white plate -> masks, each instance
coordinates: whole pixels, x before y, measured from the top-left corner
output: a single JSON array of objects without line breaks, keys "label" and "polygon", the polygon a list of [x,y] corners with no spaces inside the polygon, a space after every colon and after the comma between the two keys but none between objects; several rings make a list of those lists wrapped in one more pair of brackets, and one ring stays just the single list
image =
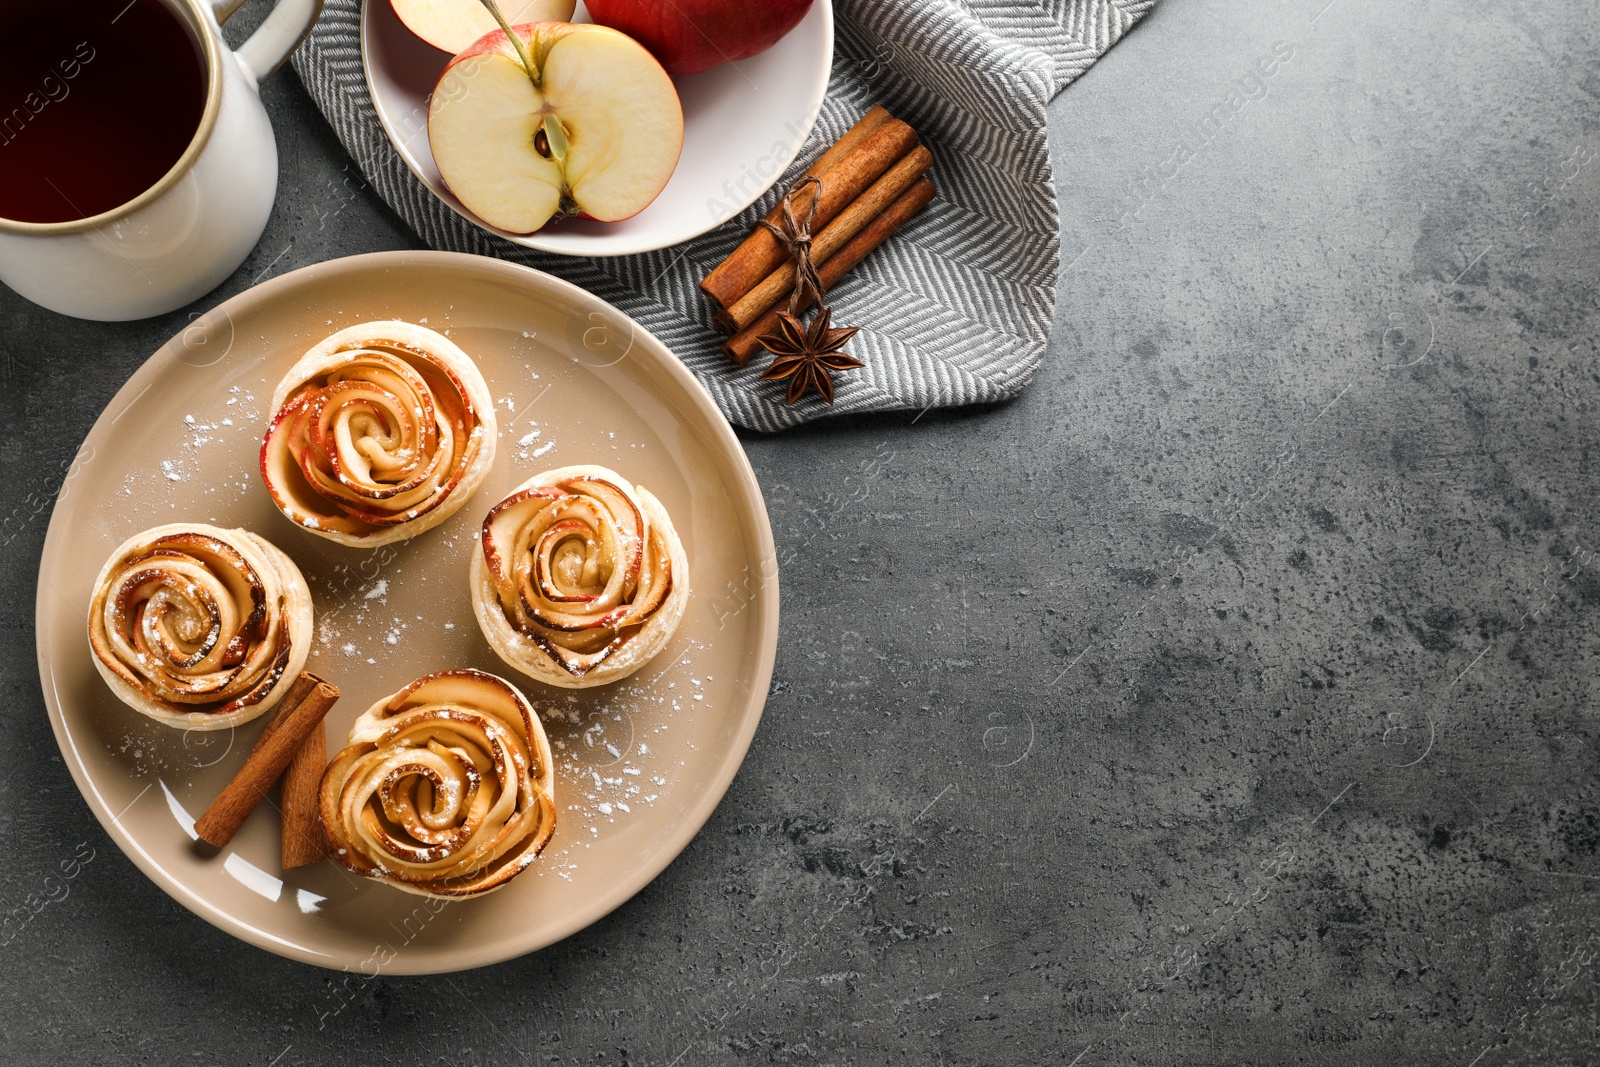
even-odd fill
[{"label": "white plate", "polygon": [[[388,0],[366,0],[362,10],[361,53],[371,98],[382,125],[401,158],[442,202],[478,227],[529,248],[573,256],[616,256],[656,250],[689,240],[732,218],[768,190],[794,159],[815,124],[827,88],[833,53],[833,21],[830,0],[817,0],[802,22],[773,48],[750,59],[674,80],[683,105],[685,125],[683,150],[676,171],[656,201],[633,218],[613,224],[570,219],[529,235],[513,235],[481,223],[449,192],[432,157],[426,133],[427,100],[450,57],[416,38],[396,17]],[[573,21],[590,21],[582,2]]]}]

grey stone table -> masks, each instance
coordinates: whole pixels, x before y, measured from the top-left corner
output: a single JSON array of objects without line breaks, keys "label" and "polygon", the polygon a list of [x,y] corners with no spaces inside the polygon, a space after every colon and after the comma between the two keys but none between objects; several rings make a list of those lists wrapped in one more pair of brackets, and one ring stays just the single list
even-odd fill
[{"label": "grey stone table", "polygon": [[[1447,1067],[1590,1063],[1600,1054],[1600,626],[1599,433],[1600,25],[1593,3],[1499,4],[1475,0],[1169,0],[1051,108],[1067,260],[1052,350],[1029,393],[1001,409],[880,417],[746,440],[787,565],[777,675],[749,760],[705,831],[655,884],[601,923],[538,955],[444,979],[379,978],[332,1020],[337,976],[246,948],[175,905],[109,844],[56,756],[33,663],[32,584],[52,496],[76,444],[117,387],[186,317],[112,326],[64,320],[0,292],[4,600],[0,900],[13,910],[82,846],[94,851],[65,896],[5,928],[0,1038],[7,1062],[314,1064],[1435,1064]],[[417,244],[364,186],[291,74],[267,87],[284,161],[278,209],[255,255],[205,305],[273,275],[330,257]]]}]

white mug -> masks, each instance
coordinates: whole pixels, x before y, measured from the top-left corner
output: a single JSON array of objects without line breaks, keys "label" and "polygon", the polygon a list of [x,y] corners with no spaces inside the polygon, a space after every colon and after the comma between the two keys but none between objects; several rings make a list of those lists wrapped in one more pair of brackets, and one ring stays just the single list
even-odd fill
[{"label": "white mug", "polygon": [[181,158],[157,183],[127,203],[89,218],[45,224],[0,218],[0,280],[30,301],[66,315],[95,320],[130,320],[157,315],[185,305],[216,287],[245,260],[266,227],[279,179],[276,146],[257,88],[305,38],[321,9],[323,0],[280,0],[264,22],[235,54],[223,42],[220,26],[244,0],[163,0],[191,33],[202,54],[207,81],[206,103],[198,129]]}]

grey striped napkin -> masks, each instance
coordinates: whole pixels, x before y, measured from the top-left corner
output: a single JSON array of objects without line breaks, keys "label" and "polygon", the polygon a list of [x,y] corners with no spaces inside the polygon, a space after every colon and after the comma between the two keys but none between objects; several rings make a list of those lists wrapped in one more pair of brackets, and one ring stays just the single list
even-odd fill
[{"label": "grey striped napkin", "polygon": [[[1082,73],[1156,3],[1147,0],[835,0],[836,50],[830,88],[814,132],[792,168],[768,194],[734,220],[684,246],[636,256],[584,260],[531,251],[479,231],[436,200],[395,154],[375,116],[358,52],[360,0],[327,0],[323,16],[292,64],[374,189],[434,248],[497,256],[559,275],[616,305],[660,338],[698,376],[732,423],[772,431],[832,414],[970,404],[1008,399],[1026,387],[1045,351],[1059,267],[1058,219],[1046,134],[1045,106],[1057,91]],[[742,369],[727,360],[697,284],[732,249],[804,168],[874,103],[914,125],[934,154],[938,199],[829,293],[836,323],[864,326],[849,348],[867,367],[837,377],[837,404],[831,408],[813,396],[786,408],[780,387],[757,380],[768,358],[760,354]]]}]

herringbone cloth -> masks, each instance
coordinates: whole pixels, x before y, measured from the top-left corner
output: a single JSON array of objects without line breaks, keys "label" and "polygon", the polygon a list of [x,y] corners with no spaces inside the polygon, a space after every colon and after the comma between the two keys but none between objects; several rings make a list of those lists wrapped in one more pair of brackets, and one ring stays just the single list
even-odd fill
[{"label": "herringbone cloth", "polygon": [[[1046,131],[1045,105],[1058,91],[1081,74],[1155,4],[1152,0],[835,0],[836,47],[830,87],[814,132],[790,170],[770,192],[733,220],[683,246],[629,257],[581,259],[531,251],[484,233],[438,202],[391,148],[371,105],[359,52],[360,0],[327,0],[322,18],[293,61],[299,75],[374,189],[432,247],[503,257],[570,280],[617,306],[659,337],[698,376],[731,422],[768,431],[839,413],[961,405],[1010,399],[1027,385],[1045,352],[1059,268],[1059,228]],[[726,359],[697,282],[729,253],[805,167],[875,102],[914,125],[935,157],[937,200],[830,292],[835,324],[864,327],[848,347],[867,367],[837,376],[837,405],[830,408],[813,395],[788,408],[778,385],[757,381],[768,358],[762,353],[741,369]]]}]

